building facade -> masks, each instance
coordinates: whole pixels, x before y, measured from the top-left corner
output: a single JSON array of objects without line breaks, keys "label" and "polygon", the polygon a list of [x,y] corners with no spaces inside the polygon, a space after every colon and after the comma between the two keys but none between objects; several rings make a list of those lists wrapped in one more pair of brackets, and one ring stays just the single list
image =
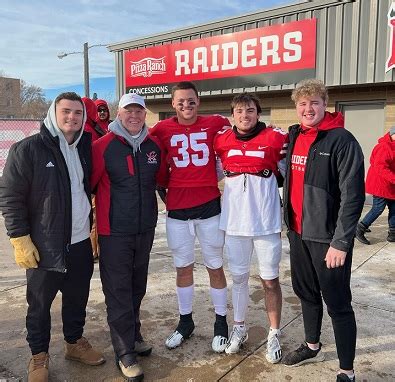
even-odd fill
[{"label": "building facade", "polygon": [[3,77],[0,76],[0,118],[15,118],[19,114],[21,106],[20,89],[20,80],[18,79]]},{"label": "building facade", "polygon": [[346,128],[353,132],[361,144],[365,155],[365,167],[368,167],[370,153],[378,138],[395,125],[395,2],[391,0],[315,0],[252,13],[134,40],[111,44],[108,48],[115,54],[118,97],[126,91],[139,93],[146,98],[149,111],[148,120],[149,125],[172,114],[170,95],[172,85],[180,81],[187,80],[195,82],[199,90],[201,100],[200,113],[219,113],[230,116],[229,105],[233,95],[244,91],[255,92],[260,98],[263,109],[261,120],[270,122],[284,129],[297,121],[294,106],[290,98],[291,92],[298,81],[304,78],[319,78],[329,87],[329,102],[328,109],[341,111],[345,114]]}]

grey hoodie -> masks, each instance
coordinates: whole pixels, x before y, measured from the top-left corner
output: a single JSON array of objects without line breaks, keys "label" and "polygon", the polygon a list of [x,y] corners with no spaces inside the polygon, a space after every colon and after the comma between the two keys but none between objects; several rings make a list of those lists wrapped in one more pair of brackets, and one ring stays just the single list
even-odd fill
[{"label": "grey hoodie", "polygon": [[109,130],[115,134],[124,138],[125,138],[132,148],[134,154],[136,154],[139,149],[140,151],[140,144],[144,141],[148,134],[148,129],[145,123],[140,132],[136,135],[131,135],[123,126],[118,117],[114,121],[109,124]]},{"label": "grey hoodie", "polygon": [[[59,136],[60,148],[66,163],[69,173],[71,188],[72,212],[72,227],[71,244],[80,242],[88,238],[90,234],[90,227],[89,216],[91,208],[90,204],[84,189],[83,178],[83,171],[78,152],[77,145],[80,140],[83,133],[83,128],[78,132],[76,134],[76,138],[72,144],[68,144],[62,132],[59,128],[57,124],[55,112],[55,102],[54,100],[49,109],[46,117],[43,122],[53,137]],[[86,113],[85,106],[83,106],[84,113],[82,125],[84,127],[86,120]]]}]

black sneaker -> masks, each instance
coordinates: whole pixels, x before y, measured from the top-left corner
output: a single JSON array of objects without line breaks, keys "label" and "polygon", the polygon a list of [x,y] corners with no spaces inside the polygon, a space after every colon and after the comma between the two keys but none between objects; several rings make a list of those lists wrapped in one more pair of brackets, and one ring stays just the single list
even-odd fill
[{"label": "black sneaker", "polygon": [[324,361],[325,358],[323,353],[321,351],[322,344],[319,342],[319,350],[312,350],[308,347],[306,343],[300,345],[300,347],[294,351],[286,355],[283,359],[282,363],[286,366],[290,367],[294,367],[299,366],[306,363],[311,363]]},{"label": "black sneaker", "polygon": [[355,376],[350,378],[347,374],[343,373],[341,373],[337,375],[337,377],[336,382],[355,382]]}]

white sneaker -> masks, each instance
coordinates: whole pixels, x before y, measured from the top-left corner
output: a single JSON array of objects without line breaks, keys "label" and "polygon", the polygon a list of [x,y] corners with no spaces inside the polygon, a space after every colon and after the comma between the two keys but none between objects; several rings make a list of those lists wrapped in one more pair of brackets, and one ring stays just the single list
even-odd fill
[{"label": "white sneaker", "polygon": [[184,340],[184,339],[183,335],[176,330],[166,339],[165,344],[165,346],[169,349],[173,349],[181,345],[181,344]]},{"label": "white sneaker", "polygon": [[192,314],[187,318],[180,316],[180,320],[177,327],[173,333],[166,339],[165,344],[168,349],[173,349],[181,345],[184,340],[190,338],[193,332],[195,327],[194,323],[192,319]]},{"label": "white sneaker", "polygon": [[241,328],[237,326],[234,326],[228,341],[225,351],[228,354],[234,354],[239,352],[241,346],[247,341],[248,337],[248,333],[246,328],[245,327]]},{"label": "white sneaker", "polygon": [[221,353],[224,352],[227,345],[228,338],[218,335],[214,337],[212,341],[212,347],[213,351],[217,353]]},{"label": "white sneaker", "polygon": [[279,339],[280,332],[277,333],[269,336],[268,337],[267,342],[267,346],[266,357],[267,361],[273,364],[278,363],[282,358],[282,351]]}]

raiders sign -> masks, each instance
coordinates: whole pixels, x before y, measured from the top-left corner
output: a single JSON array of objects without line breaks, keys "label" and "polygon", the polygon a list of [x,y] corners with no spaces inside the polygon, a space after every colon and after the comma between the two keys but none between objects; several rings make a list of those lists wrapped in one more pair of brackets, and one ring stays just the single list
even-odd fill
[{"label": "raiders sign", "polygon": [[249,87],[296,83],[303,78],[315,76],[316,34],[316,19],[303,20],[200,39],[128,51],[124,52],[125,74],[125,83],[127,91],[144,95],[170,93],[172,85],[180,81],[195,81],[200,91],[229,89],[239,87]]}]

